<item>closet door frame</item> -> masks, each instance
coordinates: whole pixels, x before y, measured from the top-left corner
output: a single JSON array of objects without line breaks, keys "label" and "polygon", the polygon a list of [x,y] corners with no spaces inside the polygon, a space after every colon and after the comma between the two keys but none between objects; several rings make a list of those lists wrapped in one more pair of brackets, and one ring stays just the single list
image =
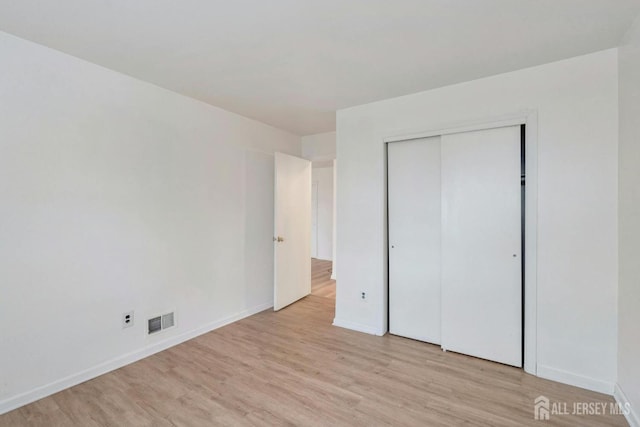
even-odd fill
[{"label": "closet door frame", "polygon": [[390,143],[450,134],[510,126],[525,125],[525,171],[526,175],[525,186],[524,259],[524,353],[524,371],[537,376],[537,242],[538,156],[538,120],[537,111],[531,110],[508,115],[478,120],[468,121],[435,127],[403,131],[381,136],[385,154],[384,166],[385,170],[385,234],[386,238],[385,253],[385,278],[384,301],[382,305],[383,317],[386,320],[383,329],[388,332],[389,292],[388,187],[388,165],[387,148]]}]

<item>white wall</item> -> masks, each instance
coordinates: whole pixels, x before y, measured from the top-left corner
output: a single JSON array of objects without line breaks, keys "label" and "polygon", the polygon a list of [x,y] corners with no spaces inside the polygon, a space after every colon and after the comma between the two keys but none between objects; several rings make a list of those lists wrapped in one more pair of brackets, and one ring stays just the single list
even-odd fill
[{"label": "white wall", "polygon": [[[273,302],[273,151],[300,155],[299,137],[0,32],[0,327],[0,413],[37,398],[258,310],[270,307]],[[144,319],[167,310],[176,310],[177,328],[147,338]],[[121,315],[135,309],[135,327],[122,330]]]},{"label": "white wall", "polygon": [[[301,139],[301,143],[302,157],[315,162],[324,161],[330,161],[336,158],[336,132],[329,132],[325,133],[303,136]],[[330,162],[326,165],[329,166]]]},{"label": "white wall", "polygon": [[318,192],[317,207],[318,211],[317,236],[317,247],[316,258],[324,260],[332,260],[333,256],[333,167],[312,168],[312,170],[312,181],[318,184]]},{"label": "white wall", "polygon": [[620,390],[633,406],[636,425],[640,425],[640,264],[638,260],[640,252],[640,75],[640,16],[628,34],[625,44],[620,48],[619,57],[620,79],[619,83],[620,105],[619,193],[619,340],[618,363],[618,383]]},{"label": "white wall", "polygon": [[[529,110],[538,112],[538,233],[537,360],[538,374],[601,391],[612,392],[616,376],[617,316],[617,180],[618,100],[617,53],[615,49],[528,69],[339,111],[337,115],[337,155],[340,161],[337,180],[337,242],[338,274],[336,324],[374,333],[386,332],[385,163],[383,137],[421,131],[442,129],[469,121],[490,119]],[[369,297],[364,301],[359,297],[363,290]]]}]

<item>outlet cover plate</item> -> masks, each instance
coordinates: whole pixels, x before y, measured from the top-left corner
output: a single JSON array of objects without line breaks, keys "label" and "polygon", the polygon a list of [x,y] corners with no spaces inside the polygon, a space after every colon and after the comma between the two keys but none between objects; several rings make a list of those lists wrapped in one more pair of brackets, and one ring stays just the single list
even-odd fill
[{"label": "outlet cover plate", "polygon": [[134,311],[130,311],[122,314],[122,325],[123,329],[132,327],[134,324]]}]

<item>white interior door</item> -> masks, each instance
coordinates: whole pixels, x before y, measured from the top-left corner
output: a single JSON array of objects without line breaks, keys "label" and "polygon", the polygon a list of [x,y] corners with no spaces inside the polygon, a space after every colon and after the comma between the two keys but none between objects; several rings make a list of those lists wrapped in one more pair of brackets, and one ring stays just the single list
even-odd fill
[{"label": "white interior door", "polygon": [[390,143],[388,147],[388,198],[389,220],[389,333],[424,341],[439,344],[441,336],[441,227],[440,136],[415,140]]},{"label": "white interior door", "polygon": [[442,136],[441,154],[442,180],[442,348],[520,367],[522,363],[521,226],[520,146],[520,126],[501,128],[454,134]]},{"label": "white interior door", "polygon": [[311,289],[311,162],[300,158],[280,153],[275,153],[275,192],[274,257],[274,310],[279,310],[309,294]]}]

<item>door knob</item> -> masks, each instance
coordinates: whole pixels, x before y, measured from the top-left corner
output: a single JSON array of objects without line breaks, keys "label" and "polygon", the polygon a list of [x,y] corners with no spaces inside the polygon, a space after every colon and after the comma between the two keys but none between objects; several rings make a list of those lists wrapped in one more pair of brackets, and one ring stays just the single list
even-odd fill
[{"label": "door knob", "polygon": [[275,242],[283,242],[284,240],[285,239],[280,236],[277,237],[274,237],[273,240]]}]

